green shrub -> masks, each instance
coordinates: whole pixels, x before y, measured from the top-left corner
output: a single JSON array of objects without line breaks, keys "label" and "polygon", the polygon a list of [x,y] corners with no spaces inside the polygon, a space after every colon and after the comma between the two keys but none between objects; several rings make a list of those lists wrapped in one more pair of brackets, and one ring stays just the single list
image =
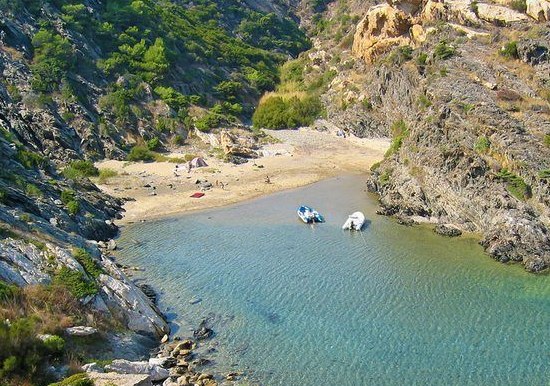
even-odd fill
[{"label": "green shrub", "polygon": [[389,149],[386,151],[385,156],[386,158],[391,156],[399,151],[405,138],[409,136],[409,130],[404,120],[401,119],[393,123],[391,127],[392,136],[392,140]]},{"label": "green shrub", "polygon": [[45,347],[51,354],[55,355],[59,355],[62,353],[65,346],[65,340],[57,335],[53,335],[43,340],[43,343]]},{"label": "green shrub", "polygon": [[479,12],[478,6],[478,2],[477,0],[473,0],[470,4],[470,9],[477,17]]},{"label": "green shrub", "polygon": [[499,55],[509,58],[518,59],[519,57],[517,49],[517,42],[515,41],[514,41],[506,43],[499,51]]},{"label": "green shrub", "polygon": [[100,169],[99,176],[99,183],[103,184],[107,182],[110,178],[118,176],[118,172],[115,170],[107,168],[103,168],[105,169]]},{"label": "green shrub", "polygon": [[50,92],[59,88],[60,81],[74,65],[74,58],[72,46],[68,39],[64,38],[58,34],[43,28],[41,28],[33,37],[32,42],[34,49],[34,56],[31,68],[33,77],[31,81],[31,85],[34,90],[42,92]]},{"label": "green shrub", "polygon": [[81,178],[99,176],[99,170],[94,166],[93,162],[89,161],[82,160],[78,160],[70,163],[70,165],[64,169],[62,173],[66,178],[75,180]]},{"label": "green shrub", "polygon": [[17,153],[17,157],[20,163],[27,169],[43,167],[47,162],[46,158],[34,152],[25,150],[19,149]]},{"label": "green shrub", "polygon": [[380,175],[379,180],[379,181],[382,187],[386,185],[390,182],[391,172],[390,170],[386,170],[383,174]]},{"label": "green shrub", "polygon": [[35,197],[42,197],[43,193],[42,192],[36,185],[32,184],[28,183],[30,184],[26,184],[25,189],[25,193],[30,196]]},{"label": "green shrub", "polygon": [[83,273],[77,270],[73,270],[65,266],[57,271],[53,277],[53,284],[66,287],[76,298],[80,299],[90,295],[95,295],[98,291],[97,286],[86,278]]},{"label": "green shrub", "polygon": [[370,167],[370,171],[372,172],[376,171],[380,166],[381,164],[380,162],[376,162]]},{"label": "green shrub", "polygon": [[100,266],[85,249],[79,248],[74,248],[72,251],[74,257],[83,267],[88,274],[94,278],[96,278],[101,274],[105,272]]},{"label": "green shrub", "polygon": [[0,190],[0,203],[5,204],[7,200],[7,194],[4,190]]},{"label": "green shrub", "polygon": [[61,192],[60,199],[63,203],[64,204],[66,204],[71,201],[75,200],[76,193],[74,190],[66,189]]},{"label": "green shrub", "polygon": [[159,137],[154,137],[146,142],[147,148],[152,151],[157,150],[160,146],[160,140],[157,138]]},{"label": "green shrub", "polygon": [[135,145],[131,150],[127,157],[128,162],[129,161],[142,161],[149,162],[154,161],[155,157],[154,158],[154,153],[145,146],[139,145]]},{"label": "green shrub", "polygon": [[543,169],[545,170],[540,170],[538,173],[538,177],[541,179],[550,179],[550,169]]},{"label": "green shrub", "polygon": [[159,86],[154,89],[155,93],[160,96],[161,99],[172,108],[177,111],[190,105],[190,101],[189,97],[185,96],[177,91],[171,87],[167,87]]},{"label": "green shrub", "polygon": [[531,197],[531,187],[520,177],[504,168],[496,174],[496,177],[502,180],[506,183],[507,190],[516,198],[523,201]]},{"label": "green shrub", "polygon": [[474,146],[474,150],[479,153],[487,153],[490,147],[490,143],[489,139],[485,136],[479,136]]},{"label": "green shrub", "polygon": [[0,280],[0,302],[2,302],[13,298],[18,295],[19,291],[18,287],[14,285],[10,285]]},{"label": "green shrub", "polygon": [[442,40],[435,46],[434,51],[434,58],[441,60],[444,60],[449,58],[455,55],[456,51],[453,47],[448,44],[445,40]]},{"label": "green shrub", "polygon": [[69,214],[74,216],[75,215],[80,211],[80,206],[79,202],[75,200],[72,200],[66,203],[67,212],[69,213]]},{"label": "green shrub", "polygon": [[425,66],[427,63],[428,58],[428,54],[423,52],[422,52],[417,55],[416,62],[418,66]]},{"label": "green shrub", "polygon": [[302,99],[295,97],[286,100],[276,96],[268,98],[259,105],[253,116],[253,124],[255,128],[280,129],[288,129],[297,128],[301,126],[309,126],[318,118],[324,114],[324,109],[319,98],[315,96],[309,96]]},{"label": "green shrub", "polygon": [[49,386],[94,386],[94,382],[90,379],[86,373],[79,373],[71,376],[59,382],[50,384]]},{"label": "green shrub", "polygon": [[510,5],[510,8],[519,12],[525,13],[527,9],[527,7],[526,0],[512,0],[509,5]]},{"label": "green shrub", "polygon": [[20,219],[26,223],[31,223],[32,221],[32,217],[27,213],[22,213],[19,217]]},{"label": "green shrub", "polygon": [[0,383],[4,385],[4,381],[15,380],[15,383],[6,383],[12,385],[18,384],[17,379],[26,379],[34,381],[26,384],[42,384],[46,378],[42,372],[44,369],[44,364],[53,357],[59,356],[63,349],[62,339],[58,337],[49,338],[46,343],[37,338],[37,319],[30,317],[22,317],[17,319],[8,321],[0,320],[0,342],[2,342],[2,349],[0,352]]},{"label": "green shrub", "polygon": [[546,134],[544,137],[543,142],[546,147],[550,147],[550,134]]},{"label": "green shrub", "polygon": [[199,118],[195,122],[195,127],[199,130],[203,132],[207,132],[212,129],[220,126],[226,120],[224,116],[214,111],[210,111],[205,115]]}]

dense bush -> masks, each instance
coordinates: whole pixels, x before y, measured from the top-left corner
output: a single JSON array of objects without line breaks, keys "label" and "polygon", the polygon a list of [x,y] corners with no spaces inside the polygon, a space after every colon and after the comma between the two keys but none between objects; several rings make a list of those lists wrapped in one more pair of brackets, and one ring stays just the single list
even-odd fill
[{"label": "dense bush", "polygon": [[153,138],[147,141],[146,144],[148,149],[152,151],[157,150],[160,146],[160,140],[157,138],[159,137],[153,137]]},{"label": "dense bush", "polygon": [[146,146],[139,145],[135,145],[130,151],[127,157],[127,160],[132,161],[142,161],[149,162],[154,161],[155,157],[154,153]]},{"label": "dense bush", "polygon": [[101,274],[104,273],[103,269],[99,265],[92,257],[87,251],[81,248],[74,248],[72,252],[75,259],[82,265],[84,269],[91,277],[96,278]]},{"label": "dense bush", "polygon": [[526,0],[512,0],[510,3],[510,7],[515,10],[522,13],[526,12],[527,8]]},{"label": "dense bush", "polygon": [[449,58],[453,56],[456,52],[455,48],[449,45],[446,41],[442,40],[435,46],[434,51],[434,58],[441,60],[444,60]]},{"label": "dense bush", "polygon": [[107,182],[110,178],[115,177],[118,175],[118,172],[115,170],[107,168],[103,169],[100,169],[99,176],[99,180],[97,181],[102,184]]},{"label": "dense bush", "polygon": [[269,97],[260,103],[253,116],[253,124],[255,128],[278,129],[288,129],[311,125],[315,120],[324,114],[324,109],[318,96],[308,96],[302,99],[294,97],[285,100],[281,97],[276,96],[274,97]]},{"label": "dense bush", "polygon": [[37,168],[43,167],[47,163],[47,159],[39,154],[35,152],[19,149],[17,153],[17,158],[22,165],[28,169],[39,167]]},{"label": "dense bush", "polygon": [[77,201],[75,200],[71,200],[73,201],[69,201],[66,205],[67,211],[69,214],[74,216],[75,215],[80,211],[80,203]]},{"label": "dense bush", "polygon": [[70,163],[70,165],[64,169],[62,173],[66,178],[71,179],[77,179],[81,178],[97,176],[99,175],[99,171],[94,165],[91,161],[78,160]]},{"label": "dense bush", "polygon": [[86,373],[78,373],[80,374],[75,374],[61,381],[56,383],[50,384],[50,386],[94,386],[94,382],[90,379]]},{"label": "dense bush", "polygon": [[68,189],[61,191],[60,199],[64,205],[71,201],[75,200],[76,194],[77,193],[73,190]]},{"label": "dense bush", "polygon": [[71,69],[74,63],[74,55],[72,47],[69,41],[56,33],[46,29],[41,29],[33,36],[32,43],[35,49],[33,62],[31,66],[33,77],[31,82],[32,88],[38,91],[45,92],[56,90],[60,84],[59,80],[66,76],[67,72]]},{"label": "dense bush", "polygon": [[53,278],[53,283],[57,285],[64,286],[72,293],[72,295],[79,299],[83,298],[89,295],[95,295],[98,291],[97,286],[91,281],[86,278],[84,274],[77,270],[73,270],[64,266],[56,272]]},{"label": "dense bush", "polygon": [[546,134],[544,137],[543,142],[546,147],[550,147],[550,134]]},{"label": "dense bush", "polygon": [[517,49],[517,42],[515,41],[514,41],[506,43],[499,51],[499,54],[504,57],[516,59],[519,58],[518,52]]}]

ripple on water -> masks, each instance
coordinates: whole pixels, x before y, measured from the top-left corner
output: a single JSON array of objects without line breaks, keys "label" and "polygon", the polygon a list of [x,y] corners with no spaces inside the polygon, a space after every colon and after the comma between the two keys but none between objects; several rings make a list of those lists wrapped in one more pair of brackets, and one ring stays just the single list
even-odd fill
[{"label": "ripple on water", "polygon": [[[403,227],[386,218],[375,215],[376,204],[361,191],[359,177],[342,177],[290,192],[281,193],[228,208],[214,210],[128,227],[121,235],[119,258],[125,263],[146,268],[143,277],[161,291],[161,307],[171,310],[183,336],[204,317],[211,315],[220,345],[215,361],[222,369],[248,369],[263,385],[318,385],[328,382],[343,385],[373,384],[546,385],[549,378],[550,277],[529,275],[520,268],[503,266],[485,256],[473,240],[442,238],[425,229]],[[295,208],[302,203],[311,205],[326,215],[327,223],[308,227],[296,221]],[[349,213],[359,209],[372,221],[362,234],[342,232],[340,226]],[[191,306],[188,301],[197,295],[203,300]]]}]

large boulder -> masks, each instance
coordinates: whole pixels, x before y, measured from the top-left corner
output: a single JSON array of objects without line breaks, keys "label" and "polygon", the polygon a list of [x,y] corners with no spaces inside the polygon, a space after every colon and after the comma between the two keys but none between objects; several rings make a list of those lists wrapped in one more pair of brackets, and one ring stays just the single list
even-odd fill
[{"label": "large boulder", "polygon": [[150,375],[143,374],[127,374],[109,373],[89,372],[88,377],[93,381],[95,386],[109,386],[113,385],[120,386],[153,386]]},{"label": "large boulder", "polygon": [[225,155],[232,156],[242,157],[247,158],[257,158],[258,156],[257,152],[252,148],[254,145],[252,142],[246,143],[246,138],[238,138],[227,131],[223,130],[220,134],[220,141],[221,147]]},{"label": "large boulder", "polygon": [[105,366],[105,370],[110,372],[114,372],[120,374],[144,374],[149,376],[151,381],[155,382],[164,380],[169,377],[169,370],[165,369],[158,365],[152,364],[148,362],[144,361],[138,361],[134,362],[122,359],[117,359],[110,364]]},{"label": "large boulder", "polygon": [[507,7],[492,4],[480,3],[477,6],[477,13],[479,18],[486,21],[499,25],[506,25],[510,23],[522,21],[529,18],[524,14],[514,10]]},{"label": "large boulder", "polygon": [[409,33],[412,23],[410,15],[402,10],[394,7],[388,4],[380,4],[370,8],[367,14],[359,23],[355,32],[352,50],[355,56],[362,58],[367,62],[372,62],[378,57],[395,47],[400,46],[409,45],[411,41]]},{"label": "large boulder", "polygon": [[546,0],[527,0],[526,3],[527,8],[526,11],[527,14],[536,20],[542,22],[546,21],[550,21],[550,1]]}]

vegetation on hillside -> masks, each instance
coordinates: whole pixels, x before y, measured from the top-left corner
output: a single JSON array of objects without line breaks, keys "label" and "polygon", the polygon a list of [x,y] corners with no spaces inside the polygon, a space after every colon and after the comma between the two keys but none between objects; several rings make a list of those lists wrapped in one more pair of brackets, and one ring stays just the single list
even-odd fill
[{"label": "vegetation on hillside", "polygon": [[[153,118],[147,110],[151,98],[164,102],[173,110],[159,121],[159,131],[171,135],[191,127],[190,106],[199,106],[204,113],[194,115],[201,130],[205,130],[251,116],[255,101],[266,91],[273,90],[278,81],[278,67],[290,56],[295,56],[310,47],[310,42],[292,19],[274,14],[255,11],[235,0],[229,1],[203,0],[192,2],[175,2],[167,0],[111,0],[89,7],[81,0],[1,0],[0,11],[13,15],[27,11],[38,21],[39,28],[32,38],[34,53],[30,67],[32,72],[31,86],[44,102],[51,96],[62,99],[66,103],[80,103],[93,108],[95,103],[81,79],[100,85],[105,90],[99,101],[101,119],[98,128],[105,135],[111,135],[110,123],[131,130],[141,118]],[[62,116],[69,121],[75,115],[67,113]]]}]

